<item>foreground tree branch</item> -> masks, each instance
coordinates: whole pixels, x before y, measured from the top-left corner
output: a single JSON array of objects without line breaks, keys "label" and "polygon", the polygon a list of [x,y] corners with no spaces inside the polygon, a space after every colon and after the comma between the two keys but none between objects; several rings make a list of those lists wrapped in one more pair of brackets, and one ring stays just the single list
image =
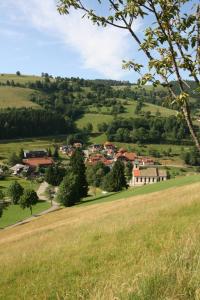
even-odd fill
[{"label": "foreground tree branch", "polygon": [[[107,0],[107,4],[110,8],[104,16],[98,8],[104,7],[106,1],[98,0],[94,1],[96,10],[91,7],[86,7],[83,0],[58,0],[58,9],[61,14],[68,14],[71,8],[82,10],[85,17],[89,18],[94,24],[105,27],[109,25],[128,31],[131,37],[138,46],[138,50],[142,50],[147,59],[147,65],[149,69],[149,73],[143,73],[144,66],[132,60],[125,62],[124,67],[131,69],[139,73],[141,77],[138,83],[144,85],[149,81],[155,86],[160,84],[168,88],[171,98],[171,104],[176,103],[187,124],[194,142],[200,152],[200,143],[199,138],[192,121],[189,94],[187,93],[188,85],[185,81],[185,77],[189,75],[196,83],[199,89],[200,81],[200,5],[195,5],[188,0]],[[151,19],[153,23],[138,34],[134,29],[134,20],[146,18]],[[179,86],[179,93],[175,94],[168,78],[171,77],[177,81]],[[197,88],[197,93],[200,93]]]}]

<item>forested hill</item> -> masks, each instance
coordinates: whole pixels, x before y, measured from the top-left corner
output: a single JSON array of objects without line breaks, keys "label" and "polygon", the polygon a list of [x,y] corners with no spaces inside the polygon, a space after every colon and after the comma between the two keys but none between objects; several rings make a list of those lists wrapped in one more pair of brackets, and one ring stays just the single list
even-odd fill
[{"label": "forested hill", "polygon": [[[135,136],[140,138],[142,132],[144,137],[148,139],[148,128],[143,126],[137,127],[120,127],[115,129],[125,128],[126,132],[114,137],[109,127],[113,119],[126,119],[128,124],[146,124],[146,122],[132,122],[131,118],[149,119],[148,124],[154,124],[151,130],[151,137],[155,136],[162,139],[167,138],[166,130],[161,132],[159,128],[159,122],[163,125],[166,121],[161,118],[167,118],[176,114],[175,108],[170,107],[168,101],[168,91],[162,86],[157,87],[147,86],[139,88],[135,85],[125,81],[105,80],[86,80],[79,78],[66,78],[58,77],[54,78],[46,73],[42,73],[42,77],[36,76],[23,76],[18,71],[16,75],[10,74],[1,74],[0,77],[0,138],[13,138],[31,136],[58,134],[69,134],[73,135],[75,139],[87,140],[89,135],[94,131],[91,125],[91,121],[90,114],[102,115],[102,121],[98,130],[99,133],[106,133],[108,137],[123,141],[135,141]],[[192,93],[194,114],[198,114],[199,105]],[[181,126],[180,138],[186,138],[187,132],[184,123]],[[85,119],[87,120],[84,126],[80,126],[76,127],[75,123]],[[174,82],[173,87],[176,91],[176,83]],[[115,126],[123,122],[115,122]],[[152,142],[156,142],[156,138],[153,138]],[[152,121],[153,118],[157,118],[157,121]],[[191,86],[195,87],[193,81]]]}]

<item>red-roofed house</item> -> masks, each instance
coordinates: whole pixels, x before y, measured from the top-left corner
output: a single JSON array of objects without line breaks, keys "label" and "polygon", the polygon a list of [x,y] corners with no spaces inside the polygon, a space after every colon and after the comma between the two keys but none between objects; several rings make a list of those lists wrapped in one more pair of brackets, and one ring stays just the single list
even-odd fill
[{"label": "red-roofed house", "polygon": [[41,158],[35,158],[23,159],[23,163],[28,166],[32,168],[41,167],[48,167],[54,164],[54,162],[52,158],[48,157],[45,157]]}]

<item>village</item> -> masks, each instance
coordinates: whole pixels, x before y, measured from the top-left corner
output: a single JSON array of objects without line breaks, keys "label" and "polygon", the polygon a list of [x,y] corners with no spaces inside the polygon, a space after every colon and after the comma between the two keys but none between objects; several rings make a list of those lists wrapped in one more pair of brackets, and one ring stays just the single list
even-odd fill
[{"label": "village", "polygon": [[[63,145],[59,147],[58,155],[62,158],[62,162],[66,163],[72,155],[76,149],[81,149],[81,153],[83,154],[86,167],[90,166],[94,166],[100,162],[111,169],[116,161],[120,161],[124,163],[125,166],[128,163],[132,165],[132,177],[128,184],[130,187],[156,183],[156,182],[163,181],[167,180],[167,174],[166,170],[158,168],[155,161],[152,157],[137,155],[137,153],[129,152],[123,148],[118,149],[116,145],[110,142],[106,142],[103,144],[93,144],[86,147],[81,143],[75,143],[71,145]],[[33,150],[23,150],[23,158],[21,162],[14,165],[9,168],[13,176],[35,177],[44,175],[46,169],[51,166],[57,164],[57,160],[45,149],[35,149]]]}]

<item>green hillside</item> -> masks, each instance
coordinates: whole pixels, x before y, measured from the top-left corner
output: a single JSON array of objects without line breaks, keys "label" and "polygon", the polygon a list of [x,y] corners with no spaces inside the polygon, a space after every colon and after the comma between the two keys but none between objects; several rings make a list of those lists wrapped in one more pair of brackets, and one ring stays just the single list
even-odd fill
[{"label": "green hillside", "polygon": [[[100,107],[90,106],[89,109],[89,113],[84,114],[76,123],[78,127],[78,128],[82,128],[86,126],[87,123],[92,123],[93,127],[93,132],[96,133],[98,132],[98,124],[100,124],[104,122],[106,123],[110,123],[113,119],[114,117],[112,113],[111,115],[111,108],[107,107]],[[176,114],[176,111],[174,110],[148,103],[144,103],[144,107],[142,109],[143,112],[147,112],[147,111],[151,112],[152,115],[156,115],[156,113],[160,113],[160,115],[165,117]],[[128,101],[126,105],[124,105],[125,109],[125,113],[120,113],[118,116],[125,118],[136,117],[135,111],[136,105],[136,101],[132,100],[133,101]]]},{"label": "green hillside", "polygon": [[200,244],[199,216],[200,212],[199,191],[200,183],[163,190],[159,192],[88,206],[69,208],[38,218],[27,224],[0,232],[0,286],[0,299],[66,299],[109,300],[113,299],[154,300],[174,299],[181,300],[192,300],[200,298],[200,269],[199,264]]},{"label": "green hillside", "polygon": [[4,108],[13,107],[17,108],[24,107],[33,107],[37,108],[40,106],[30,101],[30,95],[36,91],[26,88],[18,87],[0,86],[0,108]]},{"label": "green hillside", "polygon": [[0,83],[6,83],[8,81],[12,81],[12,80],[16,83],[20,83],[24,84],[28,82],[34,82],[38,80],[42,80],[42,77],[38,76],[30,75],[22,75],[18,76],[15,74],[0,74]]}]

